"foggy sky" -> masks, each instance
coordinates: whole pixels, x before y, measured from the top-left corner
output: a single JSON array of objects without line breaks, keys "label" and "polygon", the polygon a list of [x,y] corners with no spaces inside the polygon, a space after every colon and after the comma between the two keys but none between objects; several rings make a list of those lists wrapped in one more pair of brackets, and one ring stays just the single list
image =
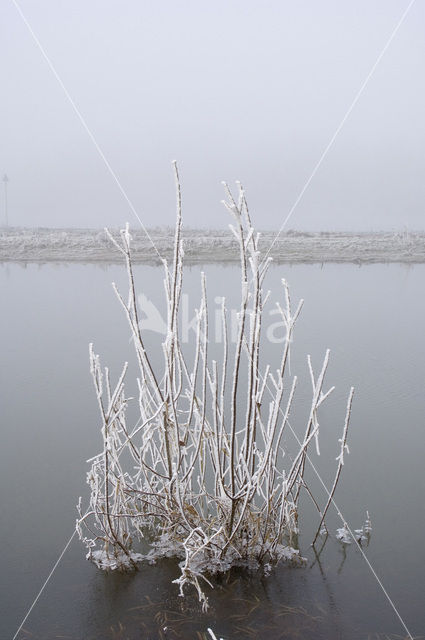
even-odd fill
[{"label": "foggy sky", "polygon": [[[408,4],[408,0],[264,0],[159,0],[20,0],[20,6],[146,226],[173,224],[175,207],[171,160],[178,159],[182,180],[185,223],[189,226],[225,227],[230,220],[220,201],[223,197],[221,180],[244,182],[254,222],[260,228],[279,228]],[[289,222],[288,229],[425,229],[425,3],[417,0]],[[0,5],[0,173],[9,175],[9,217],[11,226],[118,226],[136,220],[11,1],[3,0]],[[0,216],[4,213],[3,183],[0,183]]]}]

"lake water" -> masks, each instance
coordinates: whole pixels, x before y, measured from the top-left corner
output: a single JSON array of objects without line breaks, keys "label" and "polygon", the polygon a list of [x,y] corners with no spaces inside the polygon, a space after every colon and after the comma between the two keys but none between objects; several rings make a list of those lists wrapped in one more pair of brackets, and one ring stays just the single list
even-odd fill
[{"label": "lake water", "polygon": [[[328,486],[332,481],[347,394],[351,385],[356,388],[349,438],[350,450],[335,500],[352,528],[361,527],[368,508],[374,529],[365,553],[413,636],[425,634],[425,547],[422,541],[425,529],[425,339],[425,265],[326,265],[274,266],[265,287],[271,289],[273,302],[279,298],[281,276],[289,281],[293,300],[306,299],[295,335],[291,369],[306,383],[300,387],[297,409],[306,412],[309,385],[306,355],[310,353],[317,368],[327,346],[332,350],[327,382],[337,387],[321,417],[322,456],[312,458]],[[0,266],[1,292],[1,423],[0,476],[1,508],[0,538],[2,557],[0,638],[11,639],[73,531],[78,497],[87,497],[86,460],[100,450],[99,419],[88,366],[88,343],[92,341],[103,362],[117,375],[124,360],[134,362],[125,318],[109,284],[114,280],[125,291],[125,270],[118,266],[79,265],[5,265]],[[85,560],[85,550],[75,537],[18,636],[19,640],[65,638],[71,640],[205,638],[208,626],[224,638],[384,639],[406,637],[406,632],[355,544],[345,548],[332,536],[317,559],[309,545],[316,520],[308,502],[302,512],[301,552],[309,560],[305,568],[277,567],[267,579],[236,571],[216,581],[214,591],[209,591],[210,612],[202,615],[195,595],[181,600],[171,582],[179,573],[173,560],[142,568],[136,575],[103,574]],[[229,307],[238,305],[238,271],[234,266],[206,265],[212,318],[217,306],[215,295],[226,295]],[[158,267],[137,266],[137,286],[161,311],[162,273]],[[199,267],[186,271],[184,302],[189,320],[199,302]],[[157,355],[162,335],[147,330],[147,341]],[[334,509],[327,518],[333,534],[341,523]],[[322,503],[326,497],[310,475]],[[268,353],[272,359],[277,346],[268,345]]]}]

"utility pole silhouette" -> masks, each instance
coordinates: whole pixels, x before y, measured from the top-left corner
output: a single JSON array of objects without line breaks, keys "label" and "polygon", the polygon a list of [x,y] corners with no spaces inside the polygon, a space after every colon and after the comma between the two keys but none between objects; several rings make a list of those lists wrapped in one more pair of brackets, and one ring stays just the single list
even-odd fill
[{"label": "utility pole silhouette", "polygon": [[4,196],[5,216],[5,227],[8,227],[8,205],[7,192],[7,188],[9,180],[8,176],[5,173],[3,177],[4,189]]}]

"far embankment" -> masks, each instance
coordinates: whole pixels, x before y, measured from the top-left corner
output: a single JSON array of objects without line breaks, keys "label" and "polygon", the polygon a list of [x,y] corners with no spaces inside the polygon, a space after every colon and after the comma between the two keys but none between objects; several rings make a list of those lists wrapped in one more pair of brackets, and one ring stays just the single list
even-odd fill
[{"label": "far embankment", "polygon": [[[280,233],[268,231],[261,234],[260,248],[265,256],[270,248],[270,255],[276,263],[383,263],[388,262],[425,263],[425,232],[357,232],[306,232],[290,231]],[[92,262],[115,263],[122,261],[122,257],[102,229],[2,228],[0,232],[0,262]],[[236,262],[239,258],[236,242],[230,230],[200,230],[186,229],[183,234],[186,264],[224,262]],[[134,262],[155,264],[159,262],[159,255],[168,259],[172,256],[174,231],[170,228],[162,229],[148,229],[150,240],[142,229],[131,229],[133,240],[132,246]],[[113,230],[113,235],[119,234],[117,230]]]}]

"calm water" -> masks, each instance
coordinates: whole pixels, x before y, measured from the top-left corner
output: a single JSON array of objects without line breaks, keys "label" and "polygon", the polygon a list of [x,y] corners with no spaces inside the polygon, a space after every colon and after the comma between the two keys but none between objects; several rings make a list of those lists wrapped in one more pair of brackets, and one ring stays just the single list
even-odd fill
[{"label": "calm water", "polygon": [[[350,436],[350,452],[335,500],[352,527],[361,527],[367,507],[374,523],[371,541],[365,552],[413,635],[425,634],[425,549],[422,541],[425,529],[425,338],[425,266],[377,265],[367,267],[329,265],[321,266],[275,267],[266,286],[273,291],[272,301],[278,300],[280,277],[288,278],[294,302],[303,296],[306,303],[295,334],[292,371],[307,380],[306,354],[310,352],[317,368],[327,346],[332,350],[327,381],[338,386],[321,419],[322,455],[314,460],[325,481],[332,482],[347,392],[352,384],[356,389]],[[112,280],[125,287],[123,268],[88,265],[0,266],[1,296],[1,427],[0,472],[1,512],[0,536],[2,559],[0,638],[11,639],[73,530],[78,496],[87,496],[85,481],[86,459],[98,452],[100,444],[97,409],[88,369],[88,342],[93,341],[104,362],[117,374],[122,362],[133,357],[125,320],[110,286]],[[18,637],[48,640],[56,638],[79,640],[182,638],[203,638],[208,625],[225,638],[265,638],[346,639],[402,637],[406,634],[362,556],[353,544],[345,550],[335,539],[329,539],[318,560],[308,545],[316,521],[309,505],[305,504],[301,550],[309,561],[306,568],[278,567],[268,579],[234,572],[223,578],[209,594],[210,614],[202,616],[195,597],[178,598],[172,580],[179,574],[174,561],[145,567],[135,575],[104,575],[84,559],[84,549],[75,538]],[[214,296],[224,294],[236,307],[238,276],[236,267],[206,266],[210,295],[211,318],[215,312]],[[137,267],[138,287],[161,309],[162,273],[155,267]],[[189,320],[199,299],[199,268],[191,268],[186,275],[187,306]],[[299,391],[298,411],[305,416],[309,380]],[[147,340],[158,355],[161,335],[147,331]],[[333,511],[328,520],[333,533],[341,523]],[[276,346],[267,346],[271,359],[276,353]],[[302,430],[302,419],[293,424]]]}]

